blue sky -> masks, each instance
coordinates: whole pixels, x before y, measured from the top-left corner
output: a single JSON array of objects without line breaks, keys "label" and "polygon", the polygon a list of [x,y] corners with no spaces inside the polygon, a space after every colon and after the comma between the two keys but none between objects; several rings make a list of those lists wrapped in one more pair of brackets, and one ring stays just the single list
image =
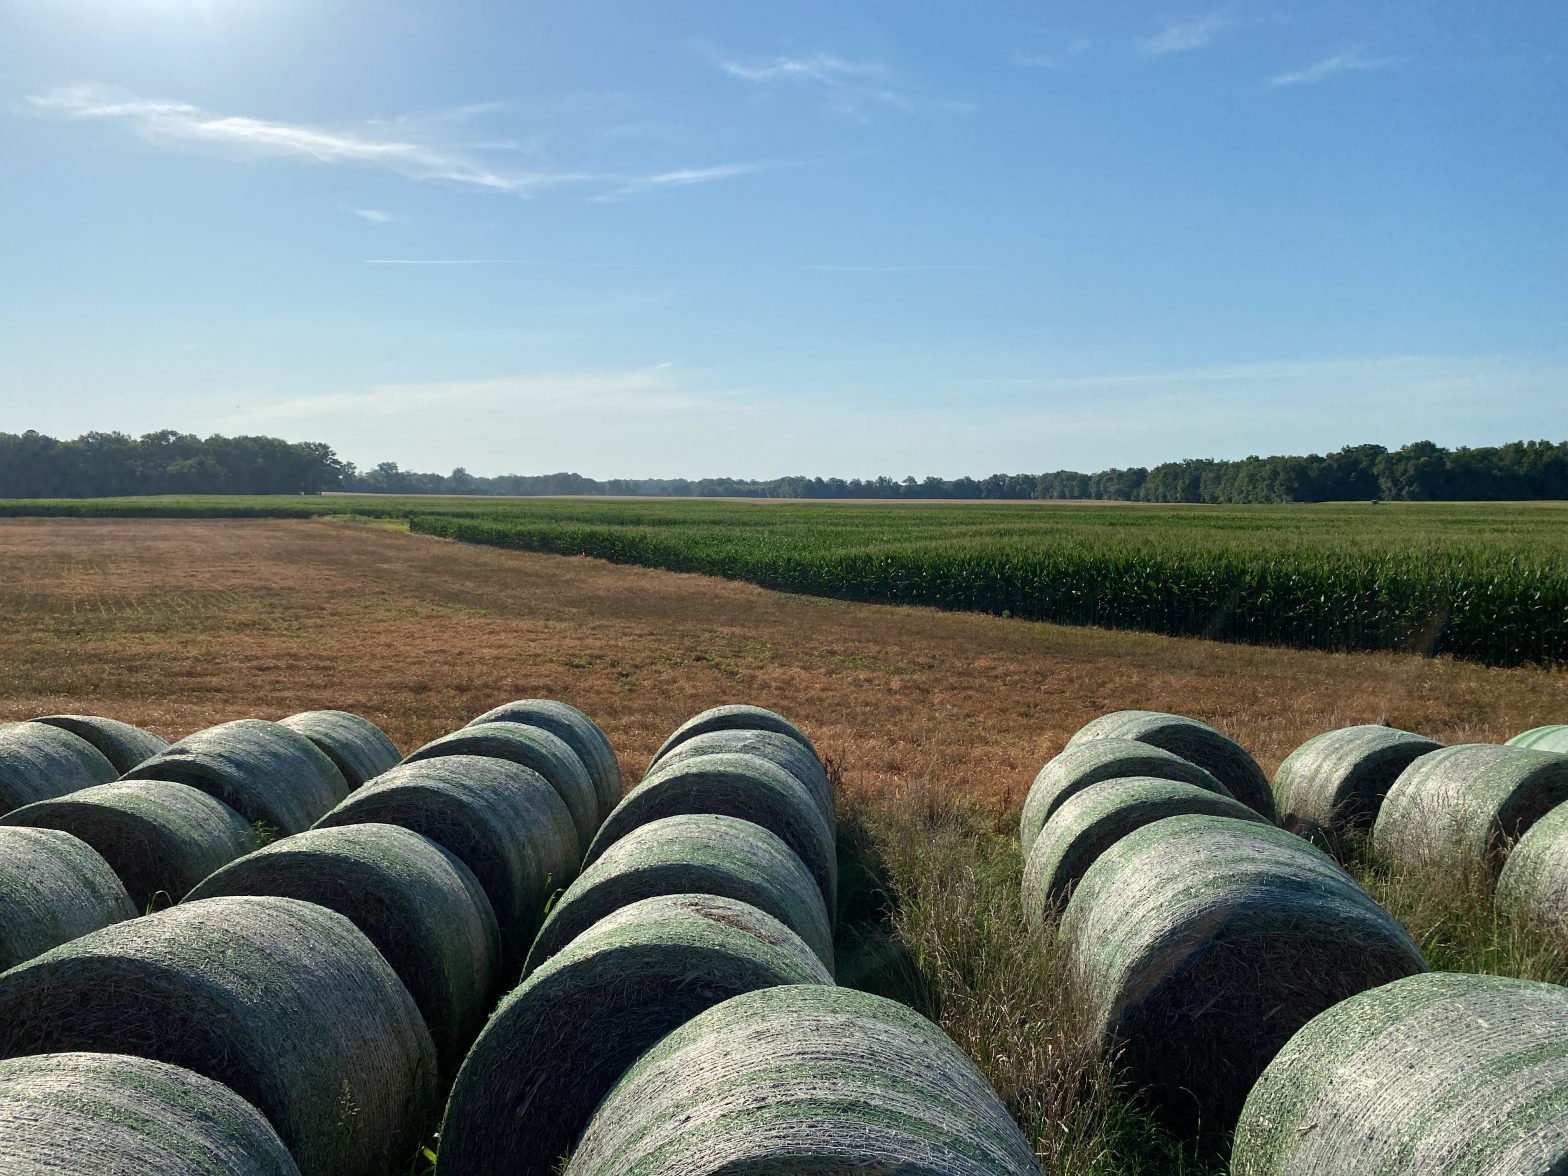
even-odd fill
[{"label": "blue sky", "polygon": [[1568,5],[1559,0],[1174,4],[912,0],[500,3],[372,0],[0,0],[0,430],[257,432],[331,442],[350,461],[491,474],[569,469],[593,476],[972,475],[1330,449],[1361,441],[1472,444],[1568,435]]}]

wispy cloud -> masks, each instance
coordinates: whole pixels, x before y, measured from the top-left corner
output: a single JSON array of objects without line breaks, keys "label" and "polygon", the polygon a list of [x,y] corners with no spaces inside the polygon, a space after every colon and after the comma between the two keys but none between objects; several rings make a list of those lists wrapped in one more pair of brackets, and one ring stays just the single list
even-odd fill
[{"label": "wispy cloud", "polygon": [[351,214],[367,221],[378,224],[390,223],[397,219],[389,212],[381,209],[350,207],[344,210]]},{"label": "wispy cloud", "polygon": [[1399,63],[1396,58],[1372,56],[1361,48],[1351,48],[1332,55],[1302,68],[1278,74],[1266,80],[1266,87],[1276,88],[1316,83],[1344,73],[1377,71],[1393,67]]},{"label": "wispy cloud", "polygon": [[1205,15],[1167,20],[1160,32],[1138,41],[1137,50],[1146,57],[1158,57],[1205,48],[1236,23],[1232,18],[1219,13],[1210,13]]},{"label": "wispy cloud", "polygon": [[929,264],[875,265],[849,265],[811,264],[800,266],[802,270],[816,272],[855,273],[904,273],[927,272],[981,272],[992,271],[995,267],[973,264],[950,264],[934,263]]},{"label": "wispy cloud", "polygon": [[814,91],[830,111],[866,122],[869,110],[879,107],[908,113],[927,112],[969,113],[975,109],[974,103],[923,98],[910,93],[892,69],[882,62],[849,60],[827,52],[803,56],[779,56],[761,63],[718,58],[715,65],[727,76],[760,87],[774,88],[787,86]]},{"label": "wispy cloud", "polygon": [[807,165],[806,161],[743,161],[709,166],[680,168],[627,179],[618,190],[594,197],[598,202],[609,202],[661,191],[695,186]]}]

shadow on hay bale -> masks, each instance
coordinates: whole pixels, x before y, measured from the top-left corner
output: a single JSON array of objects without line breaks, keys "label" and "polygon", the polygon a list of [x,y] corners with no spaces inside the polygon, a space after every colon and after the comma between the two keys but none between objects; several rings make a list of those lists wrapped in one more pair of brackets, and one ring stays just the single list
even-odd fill
[{"label": "shadow on hay bale", "polygon": [[10,1176],[88,1172],[107,1176],[300,1176],[300,1171],[269,1123],[256,1109],[225,1086],[182,1068],[123,1054],[99,1053],[60,1053],[0,1061],[0,1139],[5,1140],[0,1168]]},{"label": "shadow on hay bale", "polygon": [[603,1094],[649,1046],[705,1009],[741,992],[784,984],[833,983],[821,963],[800,938],[766,913],[732,900],[701,894],[649,898],[621,909],[589,929],[542,966],[503,1000],[466,1059],[452,1092],[442,1127],[439,1166],[443,1176],[492,1174],[548,1176],[572,1147]]},{"label": "shadow on hay bale", "polygon": [[353,713],[336,710],[317,710],[297,713],[281,720],[280,724],[306,737],[331,760],[341,773],[349,789],[353,790],[398,764],[402,757],[397,747],[379,726],[367,719]]},{"label": "shadow on hay bale", "polygon": [[428,743],[408,756],[405,763],[411,764],[454,755],[490,757],[514,763],[530,769],[547,781],[562,798],[575,826],[579,842],[579,854],[586,850],[601,822],[595,786],[583,762],[565,741],[540,728],[509,722],[500,722],[462,729]]},{"label": "shadow on hay bale", "polygon": [[1265,822],[1264,816],[1232,797],[1189,784],[1150,777],[1129,777],[1105,780],[1081,791],[1063,803],[1041,829],[1027,858],[1021,890],[1025,916],[1038,929],[1066,901],[1081,878],[1105,850],[1136,829],[1173,815],[1202,814]]},{"label": "shadow on hay bale", "polygon": [[97,851],[117,874],[138,910],[174,903],[209,874],[257,847],[256,832],[240,815],[219,800],[186,785],[156,780],[135,780],[96,786],[55,799],[23,806],[0,819],[0,825],[57,829],[79,838]]},{"label": "shadow on hay bale", "polygon": [[1568,724],[1557,724],[1537,727],[1521,733],[1508,740],[1506,745],[1533,749],[1560,754],[1568,754]]},{"label": "shadow on hay bale", "polygon": [[471,871],[450,852],[418,833],[390,824],[359,824],[305,832],[271,845],[225,867],[201,883],[186,897],[188,902],[235,895],[267,895],[311,901],[344,915],[370,939],[406,986],[431,1033],[442,1074],[451,1074],[490,1012],[499,980],[499,945],[497,923],[489,902]]},{"label": "shadow on hay bale", "polygon": [[269,826],[285,837],[302,831],[349,794],[347,783],[333,762],[306,737],[277,723],[252,718],[222,724],[191,734],[126,774],[125,779],[166,779],[194,787],[226,803],[248,821]]},{"label": "shadow on hay bale", "polygon": [[86,843],[67,833],[51,829],[0,827],[0,973],[63,944],[121,921],[135,918],[139,914],[123,885],[105,860]]},{"label": "shadow on hay bale", "polygon": [[605,821],[584,858],[585,867],[591,865],[616,842],[644,824],[670,816],[705,813],[735,817],[755,823],[775,834],[798,855],[819,885],[831,920],[836,914],[836,859],[834,835],[809,792],[788,772],[769,761],[747,754],[715,754],[663,765],[629,793]]},{"label": "shadow on hay bale", "polygon": [[1280,765],[1272,781],[1278,820],[1284,828],[1338,848],[1345,835],[1372,827],[1388,790],[1401,773],[1418,758],[1441,748],[1442,744],[1417,734],[1379,725],[1360,725],[1330,731],[1311,738],[1294,750]]},{"label": "shadow on hay bale", "polygon": [[1275,816],[1273,796],[1268,778],[1252,756],[1238,744],[1212,727],[1188,717],[1158,712],[1129,710],[1110,713],[1089,722],[1073,736],[1068,745],[1096,739],[1123,738],[1160,747],[1206,770],[1223,784],[1231,796],[1272,822]]},{"label": "shadow on hay bale", "polygon": [[600,822],[622,798],[623,784],[619,764],[611,743],[601,728],[584,712],[564,702],[545,699],[521,699],[492,709],[469,723],[469,728],[499,722],[511,722],[543,729],[567,743],[582,761],[594,783]]},{"label": "shadow on hay bale", "polygon": [[471,870],[489,900],[500,930],[503,981],[516,975],[538,929],[551,895],[576,877],[578,856],[577,833],[561,796],[538,773],[513,762],[480,756],[452,756],[398,766],[361,788],[320,820],[317,828],[333,828],[369,823],[397,825],[425,836],[451,853]]},{"label": "shadow on hay bale", "polygon": [[120,775],[109,760],[87,741],[64,729],[42,722],[0,724],[0,815],[27,804],[64,795],[80,789],[113,781]]},{"label": "shadow on hay bale", "polygon": [[118,774],[126,772],[169,746],[167,741],[152,733],[127,723],[98,716],[60,714],[39,717],[30,721],[57,727],[78,736],[96,748],[111,764]]},{"label": "shadow on hay bale", "polygon": [[1269,825],[1213,815],[1172,816],[1135,830],[1107,849],[1084,875],[1062,915],[1059,936],[1071,957],[1102,1039],[1120,1045],[1120,1066],[1161,1120],[1180,1135],[1221,1134],[1231,1126],[1251,1085],[1287,1039],[1318,1012],[1360,991],[1425,970],[1422,955],[1406,931],[1326,855],[1298,837]]},{"label": "shadow on hay bale", "polygon": [[1028,1143],[978,1068],[937,1026],[893,1001],[843,988],[803,985],[748,992],[718,1004],[669,1034],[639,1059],[599,1105],[565,1176],[701,1176],[720,1172],[815,1173],[939,1173],[943,1176],[1040,1176],[1042,1170]]},{"label": "shadow on hay bale", "polygon": [[832,932],[821,891],[799,858],[778,836],[747,820],[711,814],[688,814],[660,819],[636,829],[609,847],[566,891],[551,909],[529,954],[526,972],[531,972],[599,920],[636,901],[666,894],[711,894],[744,902],[773,916],[803,939],[831,973],[834,961]]},{"label": "shadow on hay bale", "polygon": [[770,731],[731,729],[707,732],[692,737],[661,757],[657,766],[662,769],[677,763],[712,754],[750,754],[773,763],[793,776],[812,796],[830,829],[835,829],[837,820],[835,798],[824,766],[810,748],[787,736]]},{"label": "shadow on hay bale", "polygon": [[1495,898],[1497,910],[1509,917],[1554,933],[1562,944],[1568,945],[1568,805],[1559,805],[1536,822],[1516,843],[1503,866],[1498,882]]},{"label": "shadow on hay bale", "polygon": [[1184,782],[1227,797],[1231,793],[1213,774],[1169,751],[1136,740],[1106,737],[1069,743],[1060,754],[1045,763],[1031,785],[1020,821],[1020,845],[1027,858],[1041,829],[1063,803],[1086,788],[1112,778],[1149,777]]},{"label": "shadow on hay bale", "polygon": [[685,742],[701,734],[726,730],[768,731],[783,735],[797,742],[820,761],[820,757],[809,739],[792,723],[781,715],[767,709],[746,704],[726,704],[705,711],[688,720],[675,730],[655,754],[648,768],[649,775],[665,756]]},{"label": "shadow on hay bale", "polygon": [[1255,1085],[1238,1122],[1230,1170],[1237,1176],[1423,1176],[1434,1172],[1547,1176],[1568,1170],[1568,992],[1559,986],[1491,976],[1433,973],[1402,980],[1352,997],[1320,1014],[1292,1037]]},{"label": "shadow on hay bale", "polygon": [[89,934],[0,975],[0,1058],[75,1051],[129,1053],[183,1067],[224,1084],[265,1114],[305,1173],[377,1176],[408,1163],[429,1121],[436,1091],[434,1047],[408,992],[368,939],[344,917],[321,906],[291,899],[246,897],[195,902]]}]

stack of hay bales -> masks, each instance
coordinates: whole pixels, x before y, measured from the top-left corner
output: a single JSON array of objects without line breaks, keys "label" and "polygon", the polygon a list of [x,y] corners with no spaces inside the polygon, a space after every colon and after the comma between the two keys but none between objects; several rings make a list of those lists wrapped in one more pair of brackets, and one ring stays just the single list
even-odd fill
[{"label": "stack of hay bales", "polygon": [[167,741],[152,733],[122,721],[99,716],[61,714],[38,717],[30,721],[60,728],[80,737],[96,748],[111,764],[117,773],[125,773],[168,747]]},{"label": "stack of hay bales", "polygon": [[1400,774],[1418,758],[1441,749],[1442,744],[1417,734],[1379,725],[1359,725],[1323,733],[1304,742],[1283,761],[1272,780],[1278,820],[1288,830],[1337,847],[1350,835],[1371,830],[1386,795]]},{"label": "stack of hay bales", "polygon": [[1491,976],[1433,973],[1405,979],[1354,996],[1322,1012],[1295,1034],[1259,1078],[1238,1121],[1231,1161],[1232,1176],[1421,1176],[1436,1172],[1548,1176],[1568,1170],[1568,996],[1562,987]]},{"label": "stack of hay bales", "polygon": [[319,710],[298,713],[281,720],[280,724],[306,737],[322,751],[338,768],[350,790],[356,789],[368,781],[397,765],[402,757],[396,746],[380,727],[369,720],[349,712],[334,710]]},{"label": "stack of hay bales", "polygon": [[138,909],[108,863],[91,846],[67,833],[51,829],[0,827],[0,970],[12,968],[65,943],[118,922],[136,918]]},{"label": "stack of hay bales", "polygon": [[64,795],[88,787],[114,781],[120,774],[109,760],[93,745],[72,732],[51,724],[29,722],[0,725],[0,815],[27,804]]},{"label": "stack of hay bales", "polygon": [[1553,724],[1534,728],[1521,733],[1507,741],[1509,746],[1529,748],[1561,754],[1568,754],[1568,724]]},{"label": "stack of hay bales", "polygon": [[602,820],[620,800],[622,795],[622,778],[617,756],[604,731],[584,712],[564,702],[545,699],[522,699],[496,707],[471,721],[468,728],[503,722],[517,723],[542,729],[567,743],[586,767],[593,781]]}]

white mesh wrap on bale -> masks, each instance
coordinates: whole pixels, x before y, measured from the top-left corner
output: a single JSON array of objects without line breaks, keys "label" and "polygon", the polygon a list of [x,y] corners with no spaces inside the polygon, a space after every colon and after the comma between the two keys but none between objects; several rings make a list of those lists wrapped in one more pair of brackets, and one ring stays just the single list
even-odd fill
[{"label": "white mesh wrap on bale", "polygon": [[706,710],[683,723],[663,744],[650,762],[648,773],[672,750],[688,740],[704,733],[723,730],[769,731],[784,735],[799,743],[815,757],[820,759],[813,744],[796,726],[783,716],[767,709],[747,704],[726,704]]},{"label": "white mesh wrap on bale", "polygon": [[334,710],[317,710],[297,713],[281,720],[280,724],[305,736],[332,760],[343,776],[350,790],[355,789],[398,764],[402,754],[382,729],[370,720],[349,712]]},{"label": "white mesh wrap on bale", "polygon": [[726,729],[694,735],[659,758],[657,765],[659,769],[707,754],[750,754],[774,763],[795,777],[812,796],[830,829],[837,829],[835,800],[825,768],[811,748],[787,736],[771,731]]},{"label": "white mesh wrap on bale", "polygon": [[1568,754],[1568,724],[1557,724],[1537,727],[1521,733],[1508,740],[1508,745],[1533,749],[1561,754]]},{"label": "white mesh wrap on bale", "polygon": [[494,708],[469,723],[469,728],[496,722],[512,722],[541,728],[560,738],[570,746],[583,762],[594,782],[601,821],[621,799],[623,786],[619,764],[611,743],[601,728],[584,712],[564,702],[545,699],[521,699]]},{"label": "white mesh wrap on bale", "polygon": [[1333,842],[1347,834],[1372,828],[1387,792],[1404,769],[1421,756],[1440,749],[1443,745],[1422,735],[1379,725],[1359,725],[1326,732],[1305,741],[1283,761],[1272,779],[1277,817],[1282,826],[1301,835]]},{"label": "white mesh wrap on bale", "polygon": [[107,758],[89,743],[73,733],[53,725],[30,723],[0,724],[0,815],[23,805],[68,794],[74,791],[115,780],[119,774]]},{"label": "white mesh wrap on bale", "polygon": [[1274,801],[1268,778],[1250,754],[1237,743],[1208,725],[1188,717],[1160,712],[1128,710],[1110,713],[1089,722],[1072,737],[1069,744],[1103,738],[1125,738],[1157,746],[1205,769],[1223,784],[1231,795],[1269,820],[1274,818]]},{"label": "white mesh wrap on bale", "polygon": [[139,913],[122,884],[103,857],[80,839],[58,830],[0,826],[0,971],[14,967],[67,942],[121,921],[135,918]]},{"label": "white mesh wrap on bale", "polygon": [[94,746],[111,764],[117,773],[124,773],[168,747],[168,742],[157,735],[130,724],[99,716],[61,714],[37,717],[31,721],[57,727],[76,735]]}]

